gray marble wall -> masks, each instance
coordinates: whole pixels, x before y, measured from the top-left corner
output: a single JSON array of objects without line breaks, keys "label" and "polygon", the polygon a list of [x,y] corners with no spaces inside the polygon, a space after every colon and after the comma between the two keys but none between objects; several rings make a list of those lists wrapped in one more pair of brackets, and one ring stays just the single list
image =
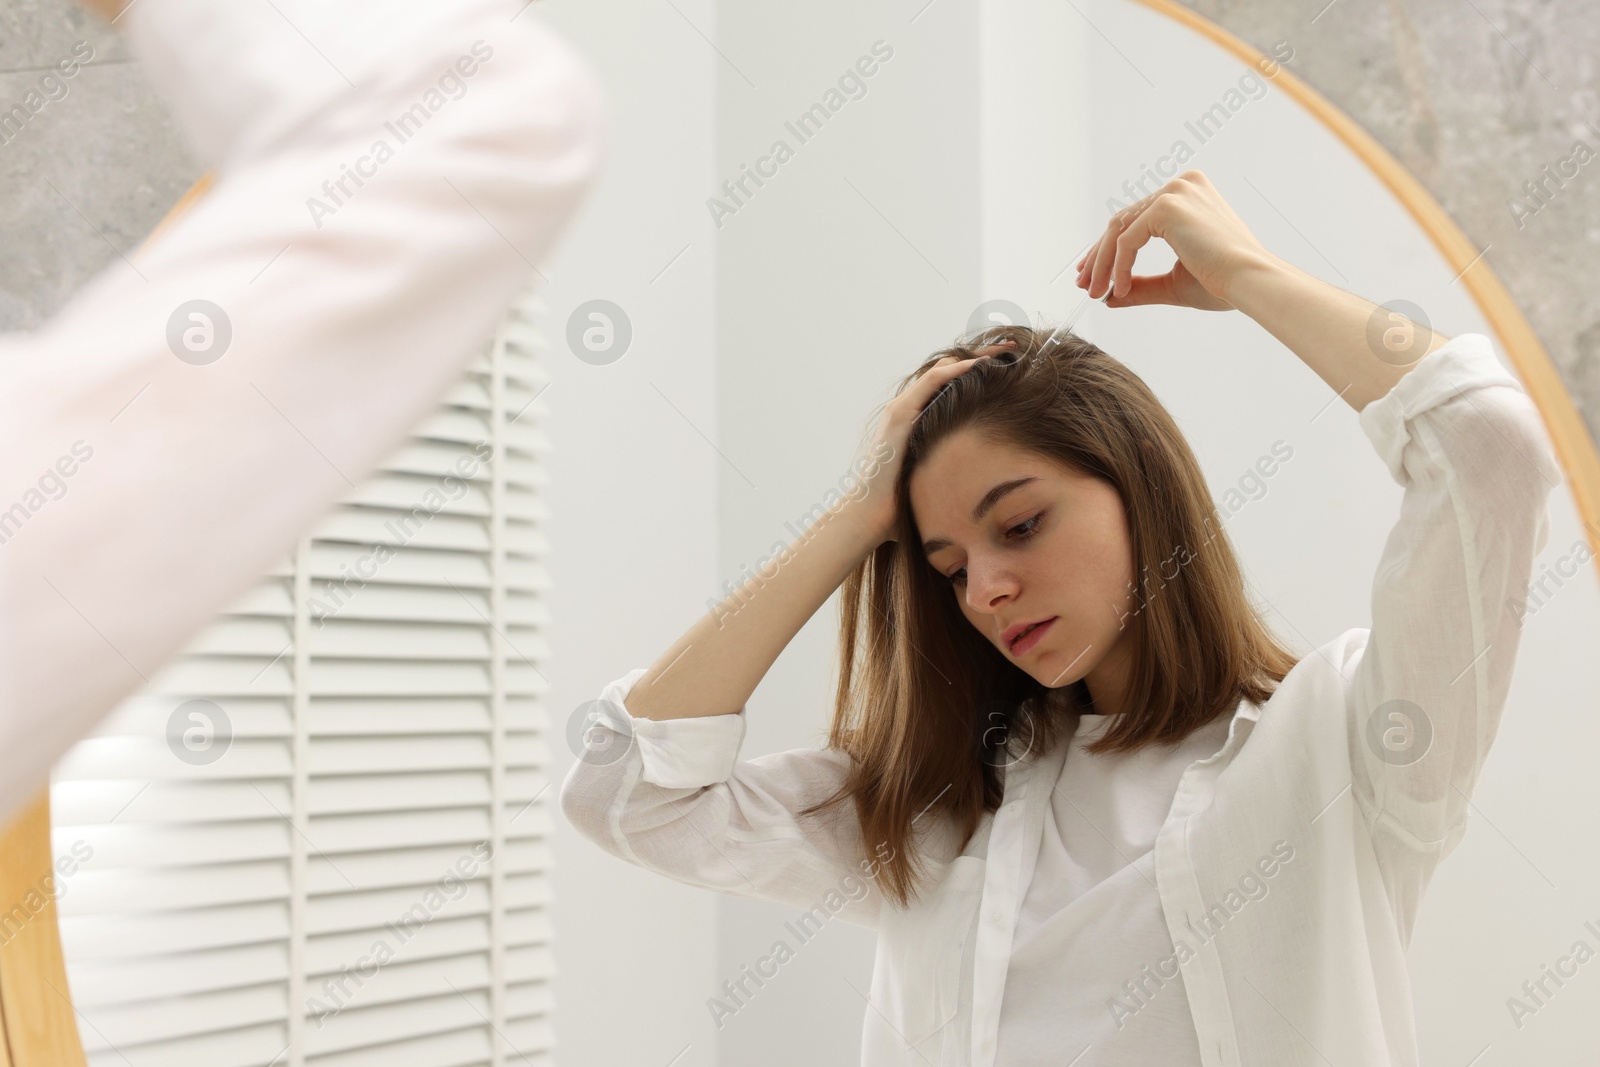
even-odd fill
[{"label": "gray marble wall", "polygon": [[0,329],[28,329],[46,320],[89,275],[131,253],[202,171],[189,157],[163,107],[127,53],[116,30],[70,0],[0,1],[0,224],[6,237],[0,258]]},{"label": "gray marble wall", "polygon": [[1476,245],[1529,320],[1565,379],[1594,437],[1600,439],[1600,97],[1600,18],[1593,0],[1332,0],[1179,0],[1262,51],[1285,39],[1296,49],[1292,70],[1365,128],[1419,179]]}]

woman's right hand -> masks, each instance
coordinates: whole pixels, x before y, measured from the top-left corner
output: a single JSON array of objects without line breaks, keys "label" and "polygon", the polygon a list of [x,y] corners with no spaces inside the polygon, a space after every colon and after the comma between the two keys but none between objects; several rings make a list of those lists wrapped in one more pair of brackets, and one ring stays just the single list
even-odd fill
[{"label": "woman's right hand", "polygon": [[867,459],[867,470],[862,479],[866,489],[857,506],[874,538],[873,547],[894,538],[897,517],[895,489],[910,431],[925,408],[946,384],[970,368],[981,358],[987,358],[1014,347],[1009,341],[980,348],[978,357],[962,360],[954,356],[943,357],[887,403],[875,428]]}]

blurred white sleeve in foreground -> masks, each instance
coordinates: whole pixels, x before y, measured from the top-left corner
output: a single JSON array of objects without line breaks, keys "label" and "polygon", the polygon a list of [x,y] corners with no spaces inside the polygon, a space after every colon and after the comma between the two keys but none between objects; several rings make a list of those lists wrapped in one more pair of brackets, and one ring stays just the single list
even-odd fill
[{"label": "blurred white sleeve in foreground", "polygon": [[588,191],[600,164],[607,108],[599,82],[583,57],[518,0],[222,3],[199,0],[136,0],[117,23],[217,182],[198,202],[129,259],[115,259],[38,332],[0,336],[0,753],[0,820],[45,784],[50,766],[291,549],[297,538],[401,443],[454,383],[513,299],[531,283]]}]

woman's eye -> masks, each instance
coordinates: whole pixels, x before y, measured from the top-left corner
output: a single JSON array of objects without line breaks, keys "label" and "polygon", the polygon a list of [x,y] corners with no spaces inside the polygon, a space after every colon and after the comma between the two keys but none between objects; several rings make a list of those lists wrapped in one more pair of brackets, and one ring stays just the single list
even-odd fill
[{"label": "woman's eye", "polygon": [[1043,512],[1011,528],[1008,533],[1014,534],[1018,531],[1024,531],[1019,537],[1025,538],[1031,535],[1036,529],[1038,524],[1042,518]]},{"label": "woman's eye", "polygon": [[[1035,533],[1044,513],[1042,512],[1010,528],[1007,532],[1007,537],[1024,541]],[[948,576],[947,580],[953,586],[964,583],[964,566]]]}]

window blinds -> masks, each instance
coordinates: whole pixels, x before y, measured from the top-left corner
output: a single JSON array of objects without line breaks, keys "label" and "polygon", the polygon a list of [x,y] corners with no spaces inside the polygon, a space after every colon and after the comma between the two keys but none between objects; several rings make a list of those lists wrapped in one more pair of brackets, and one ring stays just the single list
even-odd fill
[{"label": "window blinds", "polygon": [[277,568],[57,766],[52,792],[54,852],[81,861],[59,884],[62,940],[83,1042],[92,1067],[171,1067],[546,1064],[550,1061],[549,770],[543,665],[548,661],[543,436],[541,302],[531,294],[517,304],[438,412]]}]

